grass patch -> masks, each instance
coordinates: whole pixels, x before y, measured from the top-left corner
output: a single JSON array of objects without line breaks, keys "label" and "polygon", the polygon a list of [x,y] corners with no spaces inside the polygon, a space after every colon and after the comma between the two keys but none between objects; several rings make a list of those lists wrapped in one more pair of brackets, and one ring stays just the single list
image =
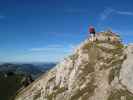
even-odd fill
[{"label": "grass patch", "polygon": [[112,62],[112,65],[109,66],[116,66],[110,70],[109,78],[108,83],[109,81],[109,85],[114,79],[116,75],[117,76],[119,77],[119,76],[121,65],[123,61],[121,60],[118,61],[113,64]]},{"label": "grass patch", "polygon": [[115,66],[115,68],[112,68],[109,75],[109,85],[112,81],[113,79],[114,81],[115,76],[118,76],[119,77],[121,66],[121,65],[126,58],[126,54],[123,59],[119,60],[113,61],[110,66]]},{"label": "grass patch", "polygon": [[133,94],[132,94],[126,90],[115,90],[113,91],[112,91],[108,99],[109,100],[121,100],[122,95],[125,99],[123,100],[133,100]]},{"label": "grass patch", "polygon": [[[94,91],[97,86],[95,85],[94,84],[94,78],[92,78],[92,80],[86,85],[87,86],[82,89],[83,90],[78,89],[75,94],[71,96],[70,100],[78,100],[81,96],[83,98],[87,98],[87,99],[91,96],[93,95]],[[86,92],[88,94],[84,96],[83,96]],[[84,100],[86,99],[81,99]]]},{"label": "grass patch", "polygon": [[41,97],[41,91],[38,91],[37,94],[34,95],[33,100],[35,100],[40,97]]},{"label": "grass patch", "polygon": [[11,76],[9,76],[6,78],[4,77],[2,73],[0,73],[0,100],[14,100],[14,98],[16,94],[16,93],[21,87],[22,86],[21,81],[22,80],[24,76],[23,75],[15,74]]},{"label": "grass patch", "polygon": [[83,72],[83,76],[85,76],[89,73],[96,71],[95,70],[94,66],[95,64],[91,62],[87,63],[86,65],[82,65],[85,66],[81,69],[82,66],[81,65],[80,70],[84,71]]},{"label": "grass patch", "polygon": [[54,100],[58,94],[62,93],[68,89],[64,87],[59,88],[61,87],[57,87],[54,89],[57,89],[53,91],[53,93],[47,95],[47,99],[50,100]]},{"label": "grass patch", "polygon": [[95,42],[88,42],[88,43],[84,45],[82,49],[88,50],[95,45]]}]

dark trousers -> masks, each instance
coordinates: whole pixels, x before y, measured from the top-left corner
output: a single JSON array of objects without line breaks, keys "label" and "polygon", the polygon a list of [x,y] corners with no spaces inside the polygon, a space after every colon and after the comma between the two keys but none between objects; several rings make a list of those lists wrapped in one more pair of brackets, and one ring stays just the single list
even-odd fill
[{"label": "dark trousers", "polygon": [[90,35],[94,37],[95,37],[95,32],[90,32]]}]

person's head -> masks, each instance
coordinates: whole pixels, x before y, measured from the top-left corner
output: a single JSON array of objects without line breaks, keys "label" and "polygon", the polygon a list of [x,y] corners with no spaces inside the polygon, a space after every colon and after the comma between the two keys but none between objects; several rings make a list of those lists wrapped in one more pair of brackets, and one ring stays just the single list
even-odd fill
[{"label": "person's head", "polygon": [[89,28],[94,28],[94,26],[93,25],[89,25]]}]

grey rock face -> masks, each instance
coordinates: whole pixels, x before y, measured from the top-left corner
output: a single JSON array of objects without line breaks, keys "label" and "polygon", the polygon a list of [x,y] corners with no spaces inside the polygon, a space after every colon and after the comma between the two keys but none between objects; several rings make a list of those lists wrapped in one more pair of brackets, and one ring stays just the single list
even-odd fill
[{"label": "grey rock face", "polygon": [[127,56],[126,60],[123,62],[122,67],[120,73],[120,80],[123,85],[131,92],[133,93],[133,45],[129,45],[127,48],[126,50],[125,48],[125,52]]},{"label": "grey rock face", "polygon": [[[45,74],[43,75],[30,85],[26,88],[17,94],[15,100],[133,100],[132,89],[133,91],[133,86],[131,86],[133,77],[131,69],[132,69],[133,64],[130,60],[129,62],[128,60],[133,58],[131,54],[132,53],[127,52],[127,53],[124,52],[128,49],[129,49],[130,52],[131,47],[126,49],[125,48],[121,43],[119,38],[117,35],[110,33],[104,32],[97,35],[97,41],[92,42],[88,40],[84,42],[75,50],[74,54],[66,58],[54,68]],[[130,73],[132,75],[130,75],[126,73]]]}]

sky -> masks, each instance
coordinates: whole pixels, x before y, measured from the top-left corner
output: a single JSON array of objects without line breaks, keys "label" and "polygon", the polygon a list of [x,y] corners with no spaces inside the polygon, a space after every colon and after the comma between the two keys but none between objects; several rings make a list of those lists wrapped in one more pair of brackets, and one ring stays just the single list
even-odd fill
[{"label": "sky", "polygon": [[91,25],[95,26],[97,32],[107,30],[105,29],[111,28],[115,32],[119,33],[123,40],[125,44],[133,42],[133,4],[133,0],[0,0],[0,62],[56,62],[60,61],[65,57],[66,57],[72,53],[73,49],[88,37],[88,26]]}]

